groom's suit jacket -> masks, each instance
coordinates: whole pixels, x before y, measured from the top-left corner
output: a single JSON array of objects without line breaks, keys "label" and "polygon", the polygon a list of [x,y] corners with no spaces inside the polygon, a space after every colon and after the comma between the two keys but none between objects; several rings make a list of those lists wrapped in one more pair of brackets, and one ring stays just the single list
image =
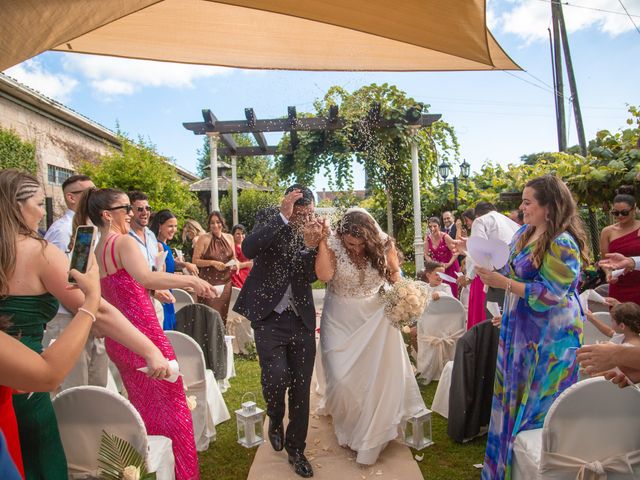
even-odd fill
[{"label": "groom's suit jacket", "polygon": [[246,257],[254,260],[254,264],[241,290],[233,310],[249,319],[254,326],[268,316],[278,304],[284,295],[289,284],[291,285],[295,309],[309,330],[315,330],[316,320],[311,284],[316,280],[315,267],[316,249],[306,249],[301,235],[295,234],[291,227],[282,219],[278,208],[271,207],[258,212],[254,229],[242,242],[242,251]]}]

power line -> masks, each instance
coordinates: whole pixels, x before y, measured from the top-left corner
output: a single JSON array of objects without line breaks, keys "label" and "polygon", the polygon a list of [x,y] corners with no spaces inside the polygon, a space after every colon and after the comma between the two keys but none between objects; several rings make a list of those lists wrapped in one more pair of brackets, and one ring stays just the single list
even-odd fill
[{"label": "power line", "polygon": [[623,0],[618,0],[620,4],[624,10],[628,17],[631,22],[635,28],[638,33],[640,34],[640,30],[625,6],[622,1]]},{"label": "power line", "polygon": [[605,13],[621,15],[626,15],[632,17],[640,18],[640,15],[633,15],[629,14],[623,6],[625,12],[616,11],[610,10],[594,7],[590,7],[583,5],[579,5],[571,3],[567,1],[555,0],[538,0],[546,3],[555,4],[576,8],[580,8],[590,10],[597,11]]}]

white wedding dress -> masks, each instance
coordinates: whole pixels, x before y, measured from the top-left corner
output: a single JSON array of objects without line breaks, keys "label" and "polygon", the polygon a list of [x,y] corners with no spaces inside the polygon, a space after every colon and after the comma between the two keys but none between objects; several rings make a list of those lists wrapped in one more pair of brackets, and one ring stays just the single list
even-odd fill
[{"label": "white wedding dress", "polygon": [[333,234],[328,240],[328,245],[335,254],[337,262],[334,277],[328,284],[320,325],[320,345],[317,361],[322,363],[316,369],[316,375],[324,375],[324,381],[318,379],[320,399],[317,413],[332,416],[334,428],[339,444],[358,452],[356,462],[367,465],[374,464],[387,443],[397,437],[402,421],[426,410],[408,356],[400,331],[392,326],[390,320],[384,316],[384,304],[378,292],[384,280],[370,264],[363,270],[358,270],[349,257],[340,239]]}]

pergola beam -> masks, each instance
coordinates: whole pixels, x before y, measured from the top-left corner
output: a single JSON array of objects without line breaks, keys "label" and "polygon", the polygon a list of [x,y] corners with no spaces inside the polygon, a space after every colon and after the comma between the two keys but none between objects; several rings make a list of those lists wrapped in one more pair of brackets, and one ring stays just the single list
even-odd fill
[{"label": "pergola beam", "polygon": [[220,140],[226,145],[229,150],[235,151],[238,147],[238,145],[230,134],[236,132],[229,132],[225,133],[216,131],[215,126],[219,123],[215,115],[208,109],[203,109],[202,114],[206,128],[205,132],[202,134],[209,133],[220,133]]},{"label": "pergola beam", "polygon": [[[261,131],[251,131],[263,154],[266,154],[268,144],[264,135]],[[247,122],[250,127],[255,127],[256,120],[256,116],[255,111],[251,108],[245,108],[245,115]]]}]

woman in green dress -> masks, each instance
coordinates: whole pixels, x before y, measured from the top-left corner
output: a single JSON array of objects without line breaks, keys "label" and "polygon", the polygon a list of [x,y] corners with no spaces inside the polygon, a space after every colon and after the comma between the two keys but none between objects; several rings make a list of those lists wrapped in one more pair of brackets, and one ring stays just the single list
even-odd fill
[{"label": "woman in green dress", "polygon": [[[0,203],[3,207],[3,212],[0,216],[0,315],[10,317],[11,325],[8,332],[34,351],[40,353],[42,337],[46,324],[56,313],[59,299],[65,307],[75,314],[84,302],[84,295],[79,289],[70,289],[67,281],[68,259],[62,251],[40,238],[37,233],[38,226],[44,215],[44,193],[36,178],[18,170],[8,169],[0,172]],[[62,480],[68,478],[67,466],[49,394],[45,392],[14,394],[14,401],[26,478],[30,480]],[[143,356],[147,361],[152,376],[163,378],[169,374],[168,363],[157,348],[114,308],[102,300],[97,316],[98,320],[94,327],[97,333],[107,335]]]}]

